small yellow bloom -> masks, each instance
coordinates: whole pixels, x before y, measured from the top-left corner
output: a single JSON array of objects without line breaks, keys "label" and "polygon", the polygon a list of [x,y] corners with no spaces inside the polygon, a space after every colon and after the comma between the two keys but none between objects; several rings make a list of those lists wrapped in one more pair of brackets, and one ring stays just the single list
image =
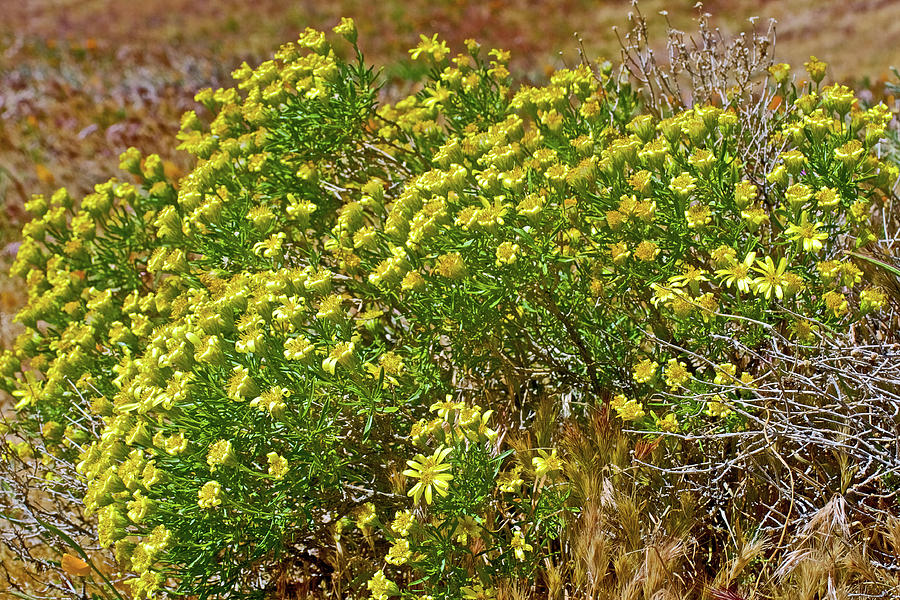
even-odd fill
[{"label": "small yellow bloom", "polygon": [[408,536],[410,530],[415,523],[415,519],[413,516],[411,511],[406,510],[396,512],[395,517],[390,526],[392,531],[402,537]]},{"label": "small yellow bloom", "polygon": [[386,562],[396,565],[401,565],[406,563],[412,556],[408,539],[401,537],[396,539],[385,558]]},{"label": "small yellow bloom", "polygon": [[438,34],[434,34],[431,39],[422,34],[420,34],[420,41],[416,48],[408,50],[412,60],[417,60],[422,54],[429,55],[436,61],[441,62],[449,53],[449,48],[444,41],[438,41]]},{"label": "small yellow bloom", "polygon": [[679,424],[676,415],[673,413],[668,413],[664,418],[660,419],[657,425],[661,431],[672,433],[679,431]]},{"label": "small yellow bloom", "polygon": [[348,17],[342,17],[340,23],[333,28],[333,32],[344,37],[353,44],[357,40],[357,29],[354,20]]},{"label": "small yellow bloom", "polygon": [[787,264],[783,256],[776,267],[771,257],[766,257],[765,261],[761,260],[757,260],[754,269],[761,274],[753,280],[754,292],[765,297],[768,301],[774,293],[777,299],[782,300],[784,296],[784,287],[786,283],[784,276]]},{"label": "small yellow bloom", "polygon": [[283,479],[289,469],[287,459],[274,452],[270,452],[267,454],[268,466],[268,474],[273,476],[277,480]]},{"label": "small yellow bloom", "polygon": [[646,414],[641,403],[633,399],[629,399],[620,393],[612,399],[610,406],[616,411],[618,416],[624,421],[635,421],[645,416]]},{"label": "small yellow bloom", "polygon": [[869,288],[861,291],[860,294],[860,311],[866,314],[880,310],[887,304],[887,296],[883,290],[878,288]]},{"label": "small yellow bloom", "polygon": [[448,394],[444,401],[433,403],[430,407],[430,412],[436,412],[441,419],[448,421],[450,417],[451,412],[459,411],[465,408],[465,403],[452,400],[452,395]]},{"label": "small yellow bloom", "polygon": [[810,200],[813,194],[812,188],[800,183],[790,186],[785,192],[785,198],[790,205],[795,209],[800,207]]},{"label": "small yellow bloom", "polygon": [[670,390],[674,390],[683,385],[691,378],[684,362],[678,361],[675,357],[668,360],[665,371],[665,382]]},{"label": "small yellow bloom", "polygon": [[710,416],[723,418],[729,416],[732,412],[719,395],[715,395],[707,404],[706,414]]},{"label": "small yellow bloom", "polygon": [[540,478],[548,474],[560,471],[564,465],[564,461],[557,456],[557,450],[553,449],[549,454],[544,450],[538,450],[539,456],[532,459],[532,463],[535,468],[536,477]]},{"label": "small yellow bloom", "polygon": [[710,207],[700,204],[692,204],[685,212],[685,216],[689,228],[699,228],[709,224],[712,219],[712,213]]},{"label": "small yellow bloom", "polygon": [[822,249],[824,240],[828,238],[827,232],[817,229],[824,224],[821,222],[809,223],[807,212],[803,211],[801,215],[801,220],[799,224],[793,224],[789,225],[785,232],[791,241],[796,242],[801,244],[803,251],[815,253]]},{"label": "small yellow bloom", "polygon": [[749,181],[745,180],[735,184],[735,194],[734,192],[735,203],[738,208],[743,209],[750,205],[756,198],[758,193],[757,187]]},{"label": "small yellow bloom", "polygon": [[719,277],[723,278],[723,283],[727,288],[736,287],[739,292],[748,293],[753,280],[751,276],[751,269],[756,256],[756,252],[750,252],[741,263],[736,263],[726,268],[719,269],[715,272]]},{"label": "small yellow bloom", "polygon": [[525,552],[531,552],[533,549],[532,545],[527,543],[520,529],[516,528],[513,534],[513,537],[510,544],[518,561],[525,561]]},{"label": "small yellow bloom", "polygon": [[383,571],[379,569],[367,583],[367,587],[371,591],[373,600],[387,600],[389,597],[401,595],[399,589],[396,583],[386,578]]},{"label": "small yellow bloom", "polygon": [[722,363],[717,365],[714,383],[718,385],[731,385],[733,384],[737,369],[736,365],[729,363]]},{"label": "small yellow bloom", "polygon": [[824,77],[827,66],[827,63],[821,61],[814,56],[810,56],[809,61],[804,63],[804,66],[811,79],[817,83],[820,83]]},{"label": "small yellow bloom", "polygon": [[823,297],[826,306],[829,311],[833,312],[834,316],[838,318],[842,317],[849,312],[848,302],[842,293],[831,290],[833,291],[826,292]]},{"label": "small yellow bloom", "polygon": [[413,497],[415,503],[419,502],[423,494],[428,505],[432,502],[433,492],[437,492],[440,496],[448,496],[449,481],[453,479],[453,475],[445,472],[451,469],[451,465],[443,462],[452,449],[448,447],[439,447],[432,455],[427,457],[418,453],[413,460],[408,460],[407,464],[410,468],[403,471],[405,476],[420,479],[409,491],[407,495]]},{"label": "small yellow bloom", "polygon": [[687,173],[682,173],[671,180],[669,187],[676,195],[685,200],[696,188],[696,179]]},{"label": "small yellow bloom", "polygon": [[222,504],[221,493],[221,485],[216,481],[210,481],[205,483],[198,492],[198,505],[202,508],[207,509],[216,507]]},{"label": "small yellow bloom", "polygon": [[652,380],[656,376],[659,365],[658,363],[649,359],[645,359],[637,364],[634,368],[633,374],[634,380],[638,383],[646,383]]},{"label": "small yellow bloom", "polygon": [[504,264],[511,265],[517,261],[520,250],[519,245],[508,241],[503,241],[498,247],[496,251],[496,264],[499,266]]},{"label": "small yellow bloom", "polygon": [[791,69],[790,65],[786,63],[780,63],[770,66],[768,69],[776,83],[780,85],[790,78]]},{"label": "small yellow bloom", "polygon": [[651,262],[659,255],[660,251],[658,245],[654,242],[645,240],[639,243],[634,252],[634,256],[639,260],[646,262]]}]

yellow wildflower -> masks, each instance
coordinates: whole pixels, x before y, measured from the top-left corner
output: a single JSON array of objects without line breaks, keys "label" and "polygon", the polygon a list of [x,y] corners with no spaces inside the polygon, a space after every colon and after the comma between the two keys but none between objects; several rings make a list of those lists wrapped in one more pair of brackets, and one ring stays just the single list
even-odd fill
[{"label": "yellow wildflower", "polygon": [[538,450],[539,456],[532,459],[532,463],[535,468],[536,477],[540,478],[548,474],[560,471],[564,465],[564,461],[557,456],[557,450],[553,449],[549,454],[544,450]]},{"label": "yellow wildflower", "polygon": [[449,481],[453,479],[453,475],[445,472],[451,469],[451,465],[443,462],[452,449],[448,447],[440,446],[432,455],[427,457],[418,453],[413,460],[408,460],[407,464],[410,468],[403,471],[406,476],[419,479],[407,494],[413,497],[415,503],[419,502],[423,494],[427,504],[432,503],[433,491],[442,496],[448,495]]}]

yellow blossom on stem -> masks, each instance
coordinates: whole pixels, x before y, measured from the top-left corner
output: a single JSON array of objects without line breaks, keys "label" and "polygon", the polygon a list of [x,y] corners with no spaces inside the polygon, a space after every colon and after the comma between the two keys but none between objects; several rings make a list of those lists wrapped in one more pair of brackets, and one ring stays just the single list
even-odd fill
[{"label": "yellow blossom on stem", "polygon": [[663,418],[658,421],[657,425],[660,431],[672,433],[679,431],[679,425],[677,417],[674,413],[669,413]]},{"label": "yellow blossom on stem", "polygon": [[373,600],[386,600],[390,597],[400,595],[399,589],[397,585],[386,577],[383,571],[379,569],[367,583],[367,587],[371,591]]},{"label": "yellow blossom on stem", "polygon": [[407,464],[410,468],[403,471],[404,475],[420,480],[409,490],[408,495],[413,497],[414,502],[418,503],[423,494],[428,505],[432,502],[433,491],[442,496],[448,495],[449,481],[453,479],[453,475],[445,472],[451,469],[451,465],[443,462],[452,449],[448,447],[439,447],[432,455],[427,457],[418,453],[413,460],[408,460]]},{"label": "yellow blossom on stem", "polygon": [[532,459],[532,463],[535,468],[536,477],[541,478],[539,477],[562,470],[564,463],[562,459],[557,456],[557,450],[553,449],[549,454],[544,450],[538,450],[539,456]]},{"label": "yellow blossom on stem", "polygon": [[638,383],[646,383],[652,380],[656,376],[659,365],[658,363],[649,359],[645,359],[637,364],[634,368],[633,374],[634,380]]},{"label": "yellow blossom on stem", "polygon": [[784,276],[787,264],[783,256],[776,267],[771,257],[766,257],[765,260],[757,260],[754,269],[761,274],[753,280],[754,292],[759,295],[764,296],[767,300],[771,299],[773,294],[780,300],[784,298],[784,287],[786,283]]},{"label": "yellow blossom on stem", "polygon": [[729,416],[732,412],[719,395],[715,395],[707,404],[706,414],[710,416],[723,418]]},{"label": "yellow blossom on stem", "polygon": [[629,399],[622,394],[619,394],[612,399],[610,406],[616,411],[618,416],[624,421],[635,421],[645,416],[646,414],[641,403],[633,399]]},{"label": "yellow blossom on stem", "polygon": [[753,282],[751,275],[751,269],[756,256],[756,252],[750,252],[741,263],[737,263],[725,268],[718,269],[715,274],[724,279],[723,282],[727,288],[736,287],[739,292],[748,293]]},{"label": "yellow blossom on stem", "polygon": [[665,382],[670,390],[674,390],[683,385],[691,378],[684,362],[678,361],[675,357],[668,360],[665,370]]},{"label": "yellow blossom on stem", "polygon": [[801,244],[803,251],[815,253],[822,249],[824,240],[828,238],[827,232],[818,230],[824,224],[821,222],[809,223],[807,212],[803,211],[801,215],[801,220],[799,224],[792,224],[788,226],[785,232],[789,239],[794,242]]},{"label": "yellow blossom on stem", "polygon": [[210,481],[205,483],[198,492],[198,505],[202,508],[207,509],[217,507],[222,503],[221,494],[221,485],[216,481]]},{"label": "yellow blossom on stem", "polygon": [[527,543],[520,529],[516,528],[513,535],[510,545],[514,552],[516,559],[523,562],[525,559],[525,552],[531,552],[533,549],[532,545]]},{"label": "yellow blossom on stem", "polygon": [[444,41],[438,41],[438,34],[435,34],[430,38],[420,33],[420,41],[416,48],[408,50],[412,60],[417,60],[422,54],[429,55],[436,61],[442,61],[449,53],[449,48]]}]

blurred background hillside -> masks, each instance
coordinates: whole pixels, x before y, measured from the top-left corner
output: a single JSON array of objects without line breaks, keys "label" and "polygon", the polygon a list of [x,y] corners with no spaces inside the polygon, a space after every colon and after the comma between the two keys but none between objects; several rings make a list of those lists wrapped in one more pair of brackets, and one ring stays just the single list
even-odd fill
[{"label": "blurred background hillside", "polygon": [[[555,68],[577,61],[575,31],[582,37],[589,56],[617,58],[619,46],[612,26],[627,28],[629,1],[591,0],[335,0],[148,0],[140,3],[111,0],[3,0],[0,38],[0,198],[5,208],[0,219],[0,267],[14,256],[19,228],[25,218],[21,204],[34,193],[47,193],[65,185],[76,197],[117,172],[117,155],[131,145],[162,155],[170,172],[179,174],[189,167],[187,157],[175,151],[173,141],[181,113],[194,107],[193,96],[200,87],[228,85],[231,71],[244,60],[252,64],[268,57],[281,43],[294,40],[305,27],[331,28],[342,15],[354,17],[360,30],[360,43],[371,64],[384,66],[387,77],[400,79],[412,69],[406,50],[416,44],[420,33],[438,33],[457,51],[465,38],[474,37],[487,46],[512,50],[514,71],[539,81]],[[711,0],[702,7],[726,36],[753,26],[747,20],[757,16],[756,27],[765,28],[770,17],[777,20],[776,57],[799,67],[812,53],[829,62],[831,79],[851,82],[881,96],[892,65],[900,63],[900,13],[900,3],[895,0]],[[665,8],[673,26],[692,32],[697,12],[693,2],[681,0],[643,0],[641,9],[654,25],[657,43],[664,43],[665,19],[655,13]],[[0,347],[9,344],[14,331],[9,320],[21,301],[18,284],[0,277]]]}]

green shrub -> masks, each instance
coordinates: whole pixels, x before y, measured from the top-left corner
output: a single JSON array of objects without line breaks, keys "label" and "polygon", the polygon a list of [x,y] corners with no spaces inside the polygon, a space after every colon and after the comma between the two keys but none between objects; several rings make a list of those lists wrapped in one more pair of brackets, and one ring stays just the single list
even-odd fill
[{"label": "green shrub", "polygon": [[[181,147],[198,157],[195,170],[179,182],[167,180],[160,159],[129,150],[120,166],[134,178],[110,180],[77,204],[62,190],[49,199],[36,196],[14,270],[29,283],[29,304],[17,317],[28,329],[1,365],[27,426],[53,440],[57,460],[77,458],[86,485],[85,510],[98,516],[99,539],[131,573],[134,595],[261,597],[287,584],[296,569],[321,572],[339,597],[370,591],[373,597],[489,598],[543,573],[539,590],[554,590],[551,565],[563,565],[593,501],[666,484],[652,469],[626,483],[633,442],[643,443],[660,467],[676,467],[678,451],[738,453],[727,441],[771,418],[767,390],[780,368],[764,356],[774,340],[793,341],[779,350],[785,364],[806,360],[851,330],[874,332],[889,296],[866,280],[850,251],[880,238],[876,219],[898,173],[872,152],[892,115],[882,106],[859,111],[852,91],[840,85],[776,83],[784,102],[772,112],[770,146],[781,149],[777,165],[764,172],[738,158],[749,134],[735,106],[697,106],[659,120],[641,111],[642,98],[604,64],[557,71],[547,86],[513,88],[506,52],[469,45],[455,58],[441,41],[424,37],[411,56],[431,66],[417,94],[380,106],[377,73],[363,62],[338,59],[324,35],[311,30],[255,69],[245,65],[234,73],[238,87],[199,93],[210,119],[188,112],[182,121]],[[693,518],[690,499],[676,485],[653,505],[670,507],[668,535]],[[617,486],[615,494],[584,474],[594,467]],[[335,28],[357,48],[352,22]],[[642,524],[621,549],[639,549]],[[575,560],[571,586],[588,576]],[[599,428],[592,439],[579,432],[588,423]]]}]

